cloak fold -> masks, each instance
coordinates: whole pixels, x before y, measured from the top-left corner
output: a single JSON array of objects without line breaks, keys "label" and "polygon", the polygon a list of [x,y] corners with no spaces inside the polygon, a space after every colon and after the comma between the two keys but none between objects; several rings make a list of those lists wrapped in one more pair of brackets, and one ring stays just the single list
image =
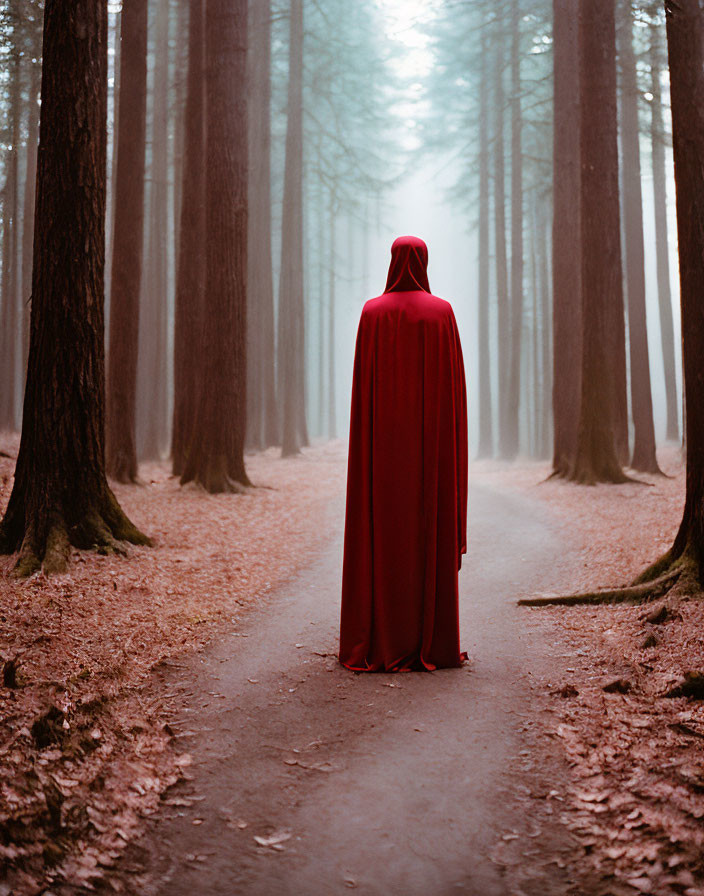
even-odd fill
[{"label": "cloak fold", "polygon": [[365,303],[358,330],[354,366],[350,430],[339,661],[355,671],[395,671],[459,666],[465,656],[460,652],[458,606],[458,571],[466,545],[467,493],[467,411],[464,367],[458,330],[450,303],[432,295],[427,280],[427,247],[415,237],[402,237],[394,243],[386,293]]}]

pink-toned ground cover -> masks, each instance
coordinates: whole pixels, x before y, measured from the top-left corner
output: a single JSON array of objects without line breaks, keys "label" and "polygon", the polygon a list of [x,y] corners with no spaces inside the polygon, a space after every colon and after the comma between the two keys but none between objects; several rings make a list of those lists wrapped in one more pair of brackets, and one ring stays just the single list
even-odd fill
[{"label": "pink-toned ground cover", "polygon": [[[164,790],[187,771],[188,758],[171,750],[167,721],[170,695],[159,665],[206,643],[221,627],[236,628],[244,612],[313,557],[328,534],[329,509],[343,500],[345,448],[339,443],[310,449],[301,457],[283,461],[272,451],[249,457],[248,470],[259,488],[244,496],[209,496],[194,488],[181,489],[164,463],[142,466],[143,487],[116,487],[118,498],[136,523],[155,538],[155,548],[130,548],[128,559],[75,553],[67,575],[17,582],[10,577],[11,558],[0,558],[0,656],[17,660],[19,688],[0,687],[0,861],[12,866],[13,893],[36,893],[52,875],[80,882],[99,877],[140,827],[140,818],[156,810]],[[570,663],[536,700],[545,734],[563,744],[573,778],[561,807],[564,821],[577,833],[585,854],[578,861],[593,865],[596,893],[703,894],[704,715],[697,701],[661,696],[689,670],[704,669],[704,602],[692,600],[673,606],[671,615],[659,624],[643,618],[654,608],[625,607],[525,609],[541,617]],[[567,592],[626,583],[670,545],[681,516],[685,483],[679,451],[670,448],[660,457],[671,478],[649,479],[651,485],[579,487],[547,478],[549,465],[523,461],[511,466],[485,462],[472,465],[473,480],[533,497],[553,521],[565,547],[546,576],[549,589]],[[14,460],[0,457],[0,512],[9,497]],[[0,448],[16,454],[17,439],[4,438]],[[54,706],[54,717],[32,731],[33,724]],[[626,693],[603,690],[619,678]]]},{"label": "pink-toned ground cover", "polygon": [[[156,810],[161,792],[183,772],[185,760],[169,748],[167,687],[158,688],[160,664],[206,643],[219,628],[235,629],[244,611],[306,564],[329,534],[330,506],[343,495],[345,455],[343,445],[334,443],[305,450],[301,457],[282,460],[275,449],[248,457],[248,473],[256,486],[249,494],[212,496],[193,486],[181,488],[165,463],[141,465],[142,486],[115,486],[116,496],[132,520],[155,540],[154,548],[128,548],[128,558],[74,552],[68,573],[48,578],[41,573],[21,582],[11,576],[13,558],[0,558],[0,659],[17,662],[17,688],[0,687],[0,894],[3,889],[2,865],[9,865],[15,893],[36,893],[52,878],[86,882],[101,873],[138,829],[140,817]],[[18,438],[4,437],[0,448],[12,457],[0,457],[0,513],[9,499]],[[53,707],[53,716],[34,730],[32,725]]]},{"label": "pink-toned ground cover", "polygon": [[[546,733],[562,743],[574,777],[563,813],[564,820],[576,833],[584,849],[583,864],[593,867],[595,893],[641,893],[704,895],[704,708],[701,700],[664,697],[689,671],[704,672],[704,601],[696,597],[682,602],[670,598],[642,607],[557,607],[525,610],[551,622],[562,655],[571,655],[564,678],[552,682],[544,720]],[[670,547],[680,522],[684,500],[684,470],[679,449],[672,447],[659,453],[662,466],[672,478],[637,476],[651,485],[577,486],[558,480],[548,480],[550,465],[528,462],[512,467],[486,462],[474,466],[474,477],[497,487],[525,493],[545,503],[566,545],[547,577],[551,592],[572,593],[626,584]]]}]

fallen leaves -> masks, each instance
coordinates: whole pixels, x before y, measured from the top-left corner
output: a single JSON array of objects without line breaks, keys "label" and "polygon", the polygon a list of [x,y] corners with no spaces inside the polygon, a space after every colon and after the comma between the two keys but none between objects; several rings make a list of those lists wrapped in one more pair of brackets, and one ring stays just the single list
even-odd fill
[{"label": "fallen leaves", "polygon": [[685,673],[684,678],[676,685],[665,693],[664,696],[669,698],[680,697],[688,697],[700,700],[704,700],[704,674],[697,671],[690,671]]},{"label": "fallen leaves", "polygon": [[[592,867],[601,881],[600,893],[670,896],[685,893],[694,896],[702,889],[704,842],[704,778],[704,708],[699,701],[701,678],[684,670],[704,669],[704,600],[677,602],[670,598],[646,607],[561,608],[541,615],[541,623],[553,626],[552,638],[565,649],[560,654],[579,687],[563,682],[546,689],[554,720],[547,729],[562,746],[574,781],[560,807],[561,817],[578,838],[584,850],[579,862]],[[670,547],[680,521],[684,495],[684,470],[676,447],[660,451],[661,462],[674,478],[654,478],[650,488],[603,485],[588,490],[558,480],[544,481],[550,470],[528,462],[509,469],[488,466],[480,477],[499,487],[526,492],[545,503],[565,541],[566,550],[535,590],[561,593],[580,592],[627,583]]]},{"label": "fallen leaves", "polygon": [[[164,805],[178,811],[184,797],[159,797],[171,784],[188,777],[189,754],[177,755],[171,745],[183,742],[173,730],[168,705],[177,697],[159,682],[180,655],[204,645],[219,626],[237,630],[245,609],[302,567],[328,533],[324,522],[332,500],[343,494],[345,454],[340,442],[304,451],[311,468],[302,475],[302,459],[281,460],[275,450],[247,457],[248,470],[253,479],[276,487],[257,489],[246,497],[210,496],[197,489],[180,489],[167,464],[142,465],[146,487],[114,486],[123,508],[158,542],[155,549],[130,548],[128,559],[73,552],[69,573],[48,579],[40,573],[23,582],[10,577],[13,558],[0,558],[0,832],[0,896],[9,879],[13,896],[38,892],[63,882],[90,889],[139,830],[144,818]],[[0,458],[0,515],[12,487],[13,460]],[[18,438],[2,436],[12,454],[16,454]]]}]

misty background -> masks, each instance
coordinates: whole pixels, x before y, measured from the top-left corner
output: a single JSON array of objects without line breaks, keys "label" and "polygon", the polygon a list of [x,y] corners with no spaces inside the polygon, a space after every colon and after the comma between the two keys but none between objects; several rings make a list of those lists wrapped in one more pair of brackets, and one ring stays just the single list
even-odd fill
[{"label": "misty background", "polygon": [[[428,242],[430,289],[452,303],[462,335],[468,386],[471,452],[478,451],[479,262],[481,128],[488,129],[490,216],[487,308],[493,443],[498,444],[499,369],[496,258],[496,156],[503,155],[507,260],[512,261],[512,115],[520,115],[523,221],[520,398],[520,453],[545,457],[550,452],[551,329],[550,234],[552,174],[552,4],[546,0],[456,3],[451,0],[304,0],[303,177],[305,348],[305,414],[311,438],[346,437],[356,329],[363,302],[383,291],[392,241],[409,232]],[[187,73],[189,3],[185,0],[149,0],[143,266],[140,305],[137,410],[137,448],[140,459],[169,456],[174,398],[174,329]],[[31,211],[41,50],[42,1],[3,0],[0,57],[0,183],[2,187],[2,238],[0,316],[0,429],[20,428],[31,273]],[[651,157],[653,138],[665,146],[671,292],[678,405],[681,392],[678,276],[666,64],[657,71],[663,94],[665,131],[654,138],[651,126],[653,45],[664,38],[663,18],[656,6],[633,14],[631,24],[638,76],[648,337],[656,437],[665,438],[666,402],[656,265],[655,214]],[[289,65],[289,3],[277,0],[271,4],[271,221],[274,306],[278,310]],[[108,213],[107,222],[106,321],[109,328],[113,222],[115,213],[116,123],[119,114],[121,2],[109,3]],[[487,90],[488,119],[481,121],[481,89]],[[256,1],[250,4],[250,32],[257,28]],[[496,137],[499,117],[503,118],[503,141]],[[250,117],[262,112],[250,103]]]}]

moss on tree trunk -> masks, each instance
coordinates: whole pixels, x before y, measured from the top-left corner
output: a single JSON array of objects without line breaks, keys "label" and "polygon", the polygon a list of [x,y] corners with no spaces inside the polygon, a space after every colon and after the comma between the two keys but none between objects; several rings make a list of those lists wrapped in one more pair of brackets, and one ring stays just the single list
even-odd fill
[{"label": "moss on tree trunk", "polygon": [[121,543],[149,544],[149,540],[127,519],[108,486],[105,475],[104,428],[105,377],[104,358],[104,265],[106,174],[107,56],[107,1],[79,0],[68,7],[58,0],[47,0],[45,9],[41,116],[36,203],[29,357],[21,439],[12,493],[0,529],[0,553],[20,552],[15,569],[19,575],[29,575],[43,566],[47,573],[65,570],[71,545],[81,549],[123,550]]}]

